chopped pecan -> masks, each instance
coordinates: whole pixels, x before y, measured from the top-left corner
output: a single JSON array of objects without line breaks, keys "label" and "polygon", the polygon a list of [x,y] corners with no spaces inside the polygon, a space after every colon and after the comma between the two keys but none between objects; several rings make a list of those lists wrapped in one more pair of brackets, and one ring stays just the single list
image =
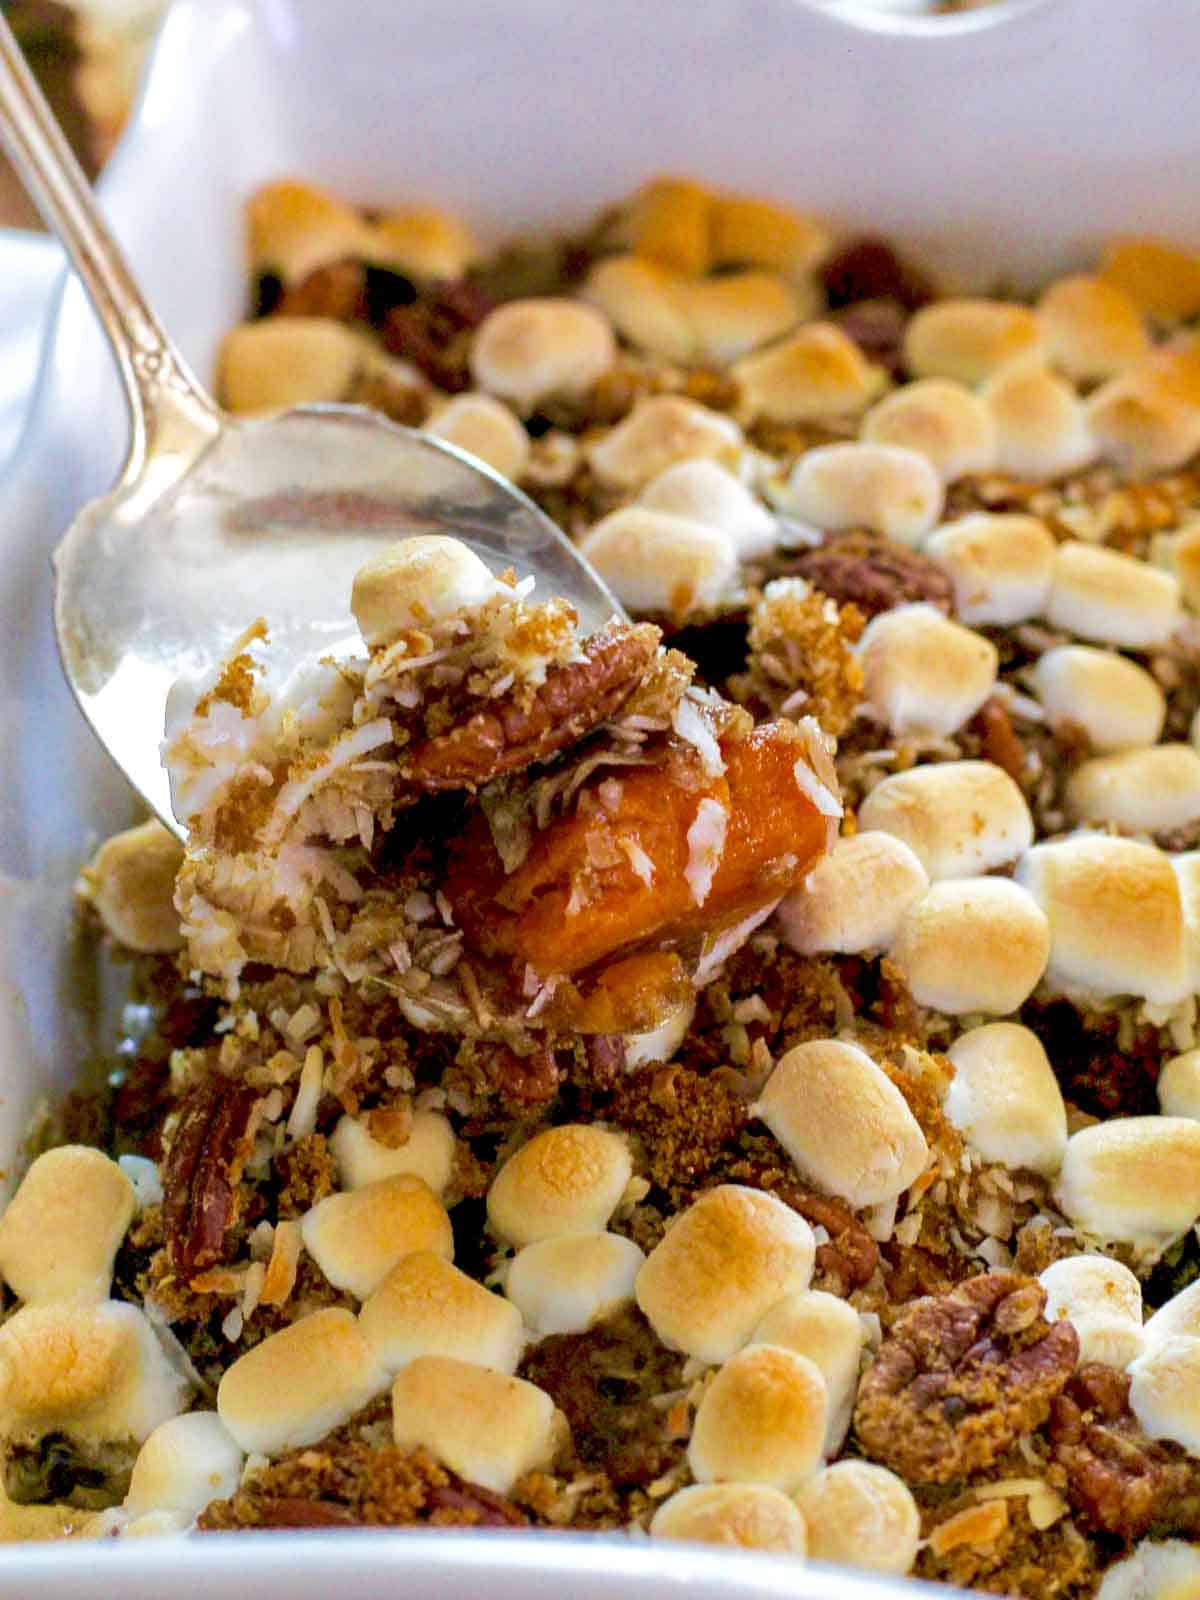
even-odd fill
[{"label": "chopped pecan", "polygon": [[411,362],[438,387],[449,392],[460,392],[471,385],[467,361],[471,333],[492,308],[492,300],[481,286],[465,279],[432,284],[413,303],[392,305],[383,319],[383,340],[390,353]]},{"label": "chopped pecan", "polygon": [[239,1212],[238,1191],[243,1168],[250,1153],[260,1100],[255,1091],[212,1074],[189,1088],[179,1101],[174,1129],[163,1166],[163,1218],[168,1257],[173,1270],[185,1279],[226,1259],[226,1237]]},{"label": "chopped pecan", "polygon": [[480,1485],[461,1480],[443,1485],[432,1486],[428,1492],[426,1503],[430,1522],[487,1527],[518,1527],[527,1525],[527,1520],[516,1507],[499,1495]]},{"label": "chopped pecan", "polygon": [[1014,730],[1007,708],[997,696],[991,696],[983,705],[972,721],[981,741],[981,753],[985,759],[1001,768],[1019,785],[1025,770],[1025,748]]},{"label": "chopped pecan", "polygon": [[828,1278],[839,1278],[844,1293],[863,1286],[872,1278],[879,1261],[879,1248],[848,1205],[836,1197],[825,1194],[801,1183],[790,1163],[738,1158],[722,1169],[722,1179],[764,1189],[776,1195],[815,1227],[823,1227],[829,1236],[828,1242],[817,1247],[816,1269]]},{"label": "chopped pecan", "polygon": [[837,308],[865,301],[890,300],[909,313],[916,310],[934,298],[932,284],[920,270],[901,259],[885,240],[870,236],[863,236],[849,241],[824,262],[820,275],[829,305]]},{"label": "chopped pecan", "polygon": [[858,301],[835,312],[830,320],[855,342],[868,359],[887,370],[894,378],[904,375],[903,342],[908,315],[896,300],[884,298]]},{"label": "chopped pecan", "polygon": [[859,530],[830,538],[817,548],[802,552],[788,564],[789,573],[799,575],[840,604],[851,603],[869,617],[909,602],[927,602],[950,614],[953,609],[953,589],[949,577],[928,556],[882,537]]},{"label": "chopped pecan", "polygon": [[366,270],[362,263],[351,260],[345,260],[318,268],[296,283],[284,289],[274,311],[274,315],[322,318],[348,322],[364,317],[366,309]]},{"label": "chopped pecan", "polygon": [[1041,1424],[1075,1368],[1079,1337],[1066,1320],[1048,1324],[1044,1318],[1045,1292],[1037,1282],[1011,1273],[992,1273],[970,1279],[948,1293],[918,1300],[901,1312],[860,1387],[854,1426],[863,1451],[913,1483],[946,1483],[989,1466],[1020,1437]]}]

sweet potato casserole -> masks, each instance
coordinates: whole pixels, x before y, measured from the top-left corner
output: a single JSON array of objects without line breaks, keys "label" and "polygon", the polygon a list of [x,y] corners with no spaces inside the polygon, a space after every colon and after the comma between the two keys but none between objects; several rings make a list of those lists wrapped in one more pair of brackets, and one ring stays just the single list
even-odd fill
[{"label": "sweet potato casserole", "polygon": [[0,1229],[5,1526],[11,1537],[412,1524],[610,1530],[729,1543],[1026,1597],[1182,1597],[1200,1575],[1200,719],[1200,256],[1153,239],[1112,240],[1093,272],[1058,279],[1034,301],[956,297],[876,239],[842,237],[797,212],[679,180],[655,180],[580,235],[482,253],[459,220],[423,208],[367,213],[291,180],[258,191],[248,209],[254,314],[221,347],[220,397],[243,414],[310,400],[362,402],[465,448],[519,483],[576,541],[632,616],[585,637],[570,606],[446,536],[403,539],[355,578],[361,652],[283,674],[272,658],[270,596],[220,670],[174,695],[163,749],[186,848],[153,821],[107,841],[80,878],[84,924],[128,962],[134,997],[106,1086],[50,1111]]}]

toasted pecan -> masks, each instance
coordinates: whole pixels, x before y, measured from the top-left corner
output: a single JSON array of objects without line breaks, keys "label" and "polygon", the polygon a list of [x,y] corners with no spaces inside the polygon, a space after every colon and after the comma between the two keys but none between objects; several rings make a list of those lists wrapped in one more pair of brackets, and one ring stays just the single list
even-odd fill
[{"label": "toasted pecan", "polygon": [[174,1271],[185,1280],[226,1259],[226,1237],[238,1214],[238,1190],[244,1165],[251,1151],[260,1099],[255,1091],[213,1074],[190,1086],[179,1102],[175,1125],[162,1169],[164,1230],[169,1261]]},{"label": "toasted pecan", "polygon": [[863,531],[854,531],[827,539],[822,545],[797,555],[789,564],[788,572],[800,576],[840,604],[852,604],[868,618],[906,603],[927,602],[950,615],[953,611],[953,586],[947,574],[929,557],[889,539]]}]

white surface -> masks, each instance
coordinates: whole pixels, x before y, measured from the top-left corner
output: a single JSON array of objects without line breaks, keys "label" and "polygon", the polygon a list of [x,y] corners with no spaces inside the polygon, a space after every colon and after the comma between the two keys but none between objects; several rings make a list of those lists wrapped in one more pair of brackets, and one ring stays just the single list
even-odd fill
[{"label": "white surface", "polygon": [[[970,14],[948,26],[874,19],[868,26],[781,0],[406,0],[402,30],[393,0],[179,0],[167,18],[139,115],[104,180],[105,201],[158,307],[201,372],[208,372],[217,336],[244,304],[239,201],[258,180],[290,170],[367,200],[419,198],[458,206],[491,237],[514,225],[578,220],[660,169],[778,195],[921,243],[967,267],[999,257],[1027,277],[1069,262],[1108,231],[1144,227],[1200,240],[1193,88],[1200,70],[1200,18],[1192,1],[1032,0]],[[109,360],[76,285],[66,295],[30,430],[0,491],[0,811],[0,1160],[9,1160],[36,1096],[71,1080],[89,1033],[67,937],[72,875],[96,834],[126,820],[128,803],[61,686],[49,624],[48,551],[81,500],[108,487],[123,450],[124,418]],[[0,1580],[9,1592],[67,1600],[117,1592],[171,1600],[207,1585],[226,1599],[379,1593],[378,1574],[402,1568],[408,1593],[513,1597],[556,1582],[581,1600],[689,1591],[689,1600],[782,1594],[844,1599],[880,1590],[779,1564],[702,1552],[592,1543],[413,1536],[384,1541],[301,1544],[285,1535],[244,1548],[218,1540],[179,1547],[0,1551]]]},{"label": "white surface", "polygon": [[34,233],[0,229],[0,422],[0,474],[12,456],[32,395],[52,293],[62,270],[63,256],[56,242]]}]

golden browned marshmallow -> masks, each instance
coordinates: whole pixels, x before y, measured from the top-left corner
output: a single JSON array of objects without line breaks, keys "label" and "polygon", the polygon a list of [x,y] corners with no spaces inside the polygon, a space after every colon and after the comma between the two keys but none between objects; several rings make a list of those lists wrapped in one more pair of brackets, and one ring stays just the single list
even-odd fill
[{"label": "golden browned marshmallow", "polygon": [[393,543],[358,570],[353,581],[351,606],[365,642],[372,647],[388,644],[406,630],[448,617],[462,608],[481,604],[497,592],[497,582],[481,559],[461,541],[442,535],[417,535]]},{"label": "golden browned marshmallow", "polygon": [[1188,357],[1166,352],[1155,355],[1101,386],[1086,403],[1087,421],[1102,455],[1129,473],[1145,474],[1172,470],[1184,464],[1200,446],[1200,402]]},{"label": "golden browned marshmallow", "polygon": [[1130,366],[1148,352],[1151,343],[1139,308],[1124,290],[1102,277],[1075,275],[1057,281],[1042,294],[1037,307],[1049,360],[1074,381],[1088,382],[1106,379]]},{"label": "golden browned marshmallow", "polygon": [[753,197],[732,194],[713,196],[709,217],[712,267],[746,264],[770,268],[792,276],[808,275],[827,254],[831,243],[827,229],[813,218],[771,201]]},{"label": "golden browned marshmallow", "polygon": [[1179,890],[1184,926],[1184,936],[1189,986],[1192,992],[1200,993],[1200,851],[1191,851],[1169,857]]},{"label": "golden browned marshmallow", "polygon": [[1081,1253],[1055,1262],[1038,1276],[1047,1294],[1045,1316],[1050,1322],[1064,1317],[1073,1324],[1079,1337],[1079,1361],[1100,1362],[1123,1370],[1140,1352],[1143,1345],[1142,1300],[1140,1281],[1125,1265],[1102,1255]]},{"label": "golden browned marshmallow", "polygon": [[627,608],[633,611],[681,618],[694,610],[712,607],[733,589],[738,567],[738,549],[730,534],[711,524],[633,504],[612,512],[596,524],[578,544],[581,552]]},{"label": "golden browned marshmallow", "polygon": [[1200,1121],[1158,1115],[1116,1118],[1079,1130],[1069,1138],[1056,1192],[1058,1203],[1080,1229],[1104,1242],[1125,1241],[1141,1246],[1162,1246],[1191,1227],[1200,1216]]},{"label": "golden browned marshmallow", "polygon": [[628,1144],[623,1137],[592,1124],[562,1124],[538,1133],[505,1162],[493,1181],[486,1200],[489,1223],[500,1239],[519,1247],[559,1234],[594,1232],[605,1228],[634,1173]]},{"label": "golden browned marshmallow", "polygon": [[1102,258],[1101,273],[1104,279],[1127,295],[1143,312],[1162,322],[1186,321],[1200,314],[1200,253],[1154,237],[1130,236],[1113,239],[1106,247]]},{"label": "golden browned marshmallow", "polygon": [[1078,541],[1068,541],[1058,546],[1046,615],[1051,624],[1093,641],[1133,649],[1149,649],[1168,641],[1180,621],[1178,579],[1132,556]]},{"label": "golden browned marshmallow", "polygon": [[0,1220],[0,1272],[15,1294],[28,1304],[52,1301],[101,1301],[108,1296],[115,1255],[135,1212],[133,1185],[116,1164],[94,1148],[68,1144],[43,1153],[33,1162]]},{"label": "golden browned marshmallow", "polygon": [[1189,744],[1167,743],[1103,756],[1084,762],[1072,774],[1065,791],[1066,808],[1076,821],[1113,824],[1139,832],[1154,833],[1186,827],[1200,816],[1200,754]]},{"label": "golden browned marshmallow", "polygon": [[414,1251],[432,1250],[449,1261],[453,1255],[453,1236],[448,1214],[438,1198],[421,1178],[405,1172],[348,1192],[331,1195],[310,1209],[301,1220],[301,1231],[305,1248],[331,1283],[363,1300],[373,1293],[398,1261]]},{"label": "golden browned marshmallow", "polygon": [[862,526],[905,544],[919,544],[936,523],[943,505],[943,488],[929,460],[916,452],[894,446],[863,443],[846,443],[817,447],[798,457],[781,496],[789,511],[816,527],[830,532]]},{"label": "golden browned marshmallow", "polygon": [[778,526],[775,518],[757,498],[736,476],[714,460],[703,458],[678,462],[668,467],[647,484],[638,497],[638,503],[646,507],[718,528],[732,538],[740,559],[753,560],[773,552],[778,541]]},{"label": "golden browned marshmallow", "polygon": [[923,895],[930,882],[924,868],[908,844],[886,832],[862,832],[840,838],[810,872],[801,886],[783,900],[775,913],[786,943],[801,954],[878,952],[891,948],[904,912]]},{"label": "golden browned marshmallow", "polygon": [[1187,1117],[1200,1120],[1200,1049],[1193,1049],[1169,1059],[1161,1069],[1155,1085],[1160,1109],[1165,1115]]},{"label": "golden browned marshmallow", "polygon": [[427,431],[471,453],[500,474],[513,480],[520,479],[530,457],[530,439],[521,421],[504,402],[486,394],[466,393],[451,399],[427,424]]},{"label": "golden browned marshmallow", "polygon": [[652,1537],[702,1542],[803,1557],[807,1549],[805,1521],[793,1500],[779,1490],[764,1484],[695,1484],[676,1491],[659,1505],[648,1529]]},{"label": "golden browned marshmallow", "polygon": [[1018,861],[1015,878],[1032,893],[1048,917],[1052,939],[1046,979],[1053,988],[1097,998],[1130,993],[1159,1004],[1173,1005],[1187,993],[1188,976],[1180,889],[1168,857],[1153,847],[1125,839],[1082,833],[1053,843],[1037,845]]},{"label": "golden browned marshmallow", "polygon": [[682,1002],[669,1009],[663,1018],[653,1027],[640,1032],[622,1034],[626,1067],[630,1069],[650,1061],[670,1062],[686,1036],[695,1012],[695,998],[688,995]]},{"label": "golden browned marshmallow", "polygon": [[250,415],[271,412],[302,404],[336,402],[345,398],[358,374],[370,363],[374,354],[367,340],[344,324],[325,318],[288,316],[243,324],[232,329],[222,340],[217,359],[217,394],[225,408],[237,414]]},{"label": "golden browned marshmallow", "polygon": [[681,281],[675,289],[675,299],[688,322],[692,340],[693,360],[723,368],[790,330],[807,308],[801,304],[793,288],[776,274],[757,271],[726,274],[720,278]]},{"label": "golden browned marshmallow", "polygon": [[631,1240],[614,1233],[561,1234],[536,1241],[519,1251],[509,1268],[504,1290],[535,1338],[556,1334],[582,1332],[592,1324],[633,1299],[636,1278],[646,1256]]},{"label": "golden browned marshmallow", "polygon": [[828,1404],[822,1372],[810,1358],[779,1346],[757,1343],[733,1355],[712,1378],[697,1409],[688,1450],[688,1465],[698,1482],[729,1481],[765,1483],[785,1491],[793,1491],[820,1466],[824,1445]]},{"label": "golden browned marshmallow", "polygon": [[251,197],[246,206],[251,271],[256,274],[271,274],[286,285],[302,279],[320,267],[348,259],[368,259],[370,252],[371,230],[360,213],[328,193],[305,182],[285,178],[261,186]]},{"label": "golden browned marshmallow", "polygon": [[460,278],[479,255],[479,247],[471,232],[460,218],[439,209],[418,205],[384,211],[373,224],[368,224],[368,260],[415,280],[454,279]]},{"label": "golden browned marshmallow", "polygon": [[1185,1288],[1166,1300],[1145,1324],[1143,1330],[1147,1347],[1151,1344],[1161,1342],[1170,1337],[1200,1338],[1200,1281],[1194,1281]]},{"label": "golden browned marshmallow", "polygon": [[744,1344],[763,1315],[782,1295],[809,1287],[815,1252],[814,1233],[806,1221],[771,1193],[725,1183],[709,1190],[673,1220],[638,1274],[635,1289],[637,1303],[665,1344],[707,1362],[723,1362]]},{"label": "golden browned marshmallow", "polygon": [[806,1357],[820,1370],[827,1392],[827,1419],[823,1453],[828,1457],[837,1454],[847,1434],[857,1389],[864,1331],[858,1314],[848,1302],[824,1291],[808,1290],[787,1295],[773,1306],[755,1328],[750,1343],[779,1346]]},{"label": "golden browned marshmallow", "polygon": [[1045,971],[1050,944],[1049,924],[1033,896],[1009,879],[984,877],[936,882],[905,916],[891,954],[918,1003],[954,1015],[977,1012],[1000,1016],[1014,1011],[1029,997]]},{"label": "golden browned marshmallow", "polygon": [[742,431],[733,420],[681,395],[655,395],[638,400],[630,414],[588,451],[588,460],[598,479],[607,486],[634,492],[675,462],[700,458],[713,459],[730,466],[737,464],[743,446]]},{"label": "golden browned marshmallow", "polygon": [[1155,744],[1161,734],[1166,714],[1166,701],[1162,689],[1150,673],[1136,663],[1112,651],[1077,645],[1065,645],[1043,652],[1032,671],[1033,689],[1051,724],[1068,721],[1084,730],[1094,751],[1103,754]]},{"label": "golden browned marshmallow", "polygon": [[429,1110],[418,1110],[413,1115],[408,1135],[403,1143],[395,1146],[385,1145],[371,1136],[368,1121],[342,1116],[330,1139],[330,1149],[337,1163],[342,1188],[357,1189],[406,1172],[422,1179],[436,1195],[441,1196],[449,1183],[455,1155],[456,1140],[448,1119],[441,1113]]},{"label": "golden browned marshmallow", "polygon": [[549,1466],[558,1449],[566,1442],[566,1426],[551,1397],[530,1382],[445,1356],[421,1356],[407,1364],[395,1379],[392,1389],[394,1443],[404,1451],[423,1447],[459,1475],[503,1495],[527,1472]]},{"label": "golden browned marshmallow", "polygon": [[1075,472],[1094,459],[1098,449],[1083,405],[1072,385],[1036,360],[1018,362],[1004,369],[984,387],[983,396],[995,426],[995,466],[997,470],[1024,479],[1047,480]]},{"label": "golden browned marshmallow", "polygon": [[637,255],[657,262],[679,273],[697,276],[707,271],[710,263],[710,218],[713,196],[706,187],[692,180],[664,176],[650,180],[635,195],[625,217],[623,231]]},{"label": "golden browned marshmallow", "polygon": [[1200,611],[1200,516],[1185,521],[1176,534],[1165,541],[1163,546],[1167,567],[1178,577],[1184,602],[1192,611]]},{"label": "golden browned marshmallow", "polygon": [[162,1511],[178,1513],[189,1522],[213,1500],[231,1496],[239,1485],[244,1453],[214,1411],[197,1411],[167,1419],[149,1435],[136,1458],[123,1508],[132,1519]]},{"label": "golden browned marshmallow", "polygon": [[864,441],[904,447],[926,456],[946,484],[966,475],[990,470],[995,465],[996,427],[990,411],[967,386],[948,379],[930,378],[907,384],[878,402],[864,419],[860,435]]},{"label": "golden browned marshmallow", "polygon": [[805,325],[785,339],[738,361],[731,370],[739,387],[742,412],[752,419],[762,418],[781,423],[798,423],[859,414],[886,388],[887,376],[883,369],[869,362],[852,339],[832,323],[814,322]]},{"label": "golden browned marshmallow", "polygon": [[515,1372],[525,1339],[519,1309],[452,1265],[443,1255],[433,1251],[419,1251],[402,1258],[363,1305],[358,1322],[379,1363],[391,1376],[417,1357],[431,1355],[448,1356],[506,1373]]},{"label": "golden browned marshmallow", "polygon": [[809,1528],[809,1553],[814,1559],[897,1575],[909,1572],[915,1559],[920,1535],[920,1513],[913,1497],[903,1480],[885,1467],[853,1458],[822,1469],[800,1487],[795,1498]]},{"label": "golden browned marshmallow", "polygon": [[944,377],[972,386],[980,384],[1016,358],[1030,355],[1041,348],[1042,334],[1037,315],[1024,306],[985,299],[960,299],[939,301],[918,311],[907,324],[903,348],[906,366],[917,377]]},{"label": "golden browned marshmallow", "polygon": [[1179,1539],[1160,1541],[1145,1539],[1135,1546],[1129,1556],[1105,1569],[1096,1600],[1192,1600],[1200,1590],[1200,1550],[1192,1543]]},{"label": "golden browned marshmallow", "polygon": [[1040,615],[1044,610],[1050,589],[1056,543],[1041,519],[1021,514],[994,514],[981,512],[969,514],[941,528],[930,537],[923,548],[949,574],[954,586],[956,612],[963,623],[1009,625]]},{"label": "golden browned marshmallow", "polygon": [[584,298],[602,311],[623,339],[636,348],[672,363],[685,364],[695,357],[694,329],[679,293],[680,280],[677,274],[660,264],[634,255],[607,257],[592,268],[582,290]]},{"label": "golden browned marshmallow", "polygon": [[222,1423],[243,1450],[271,1456],[318,1441],[387,1387],[387,1375],[350,1310],[330,1307],[313,1312],[268,1337],[238,1358],[225,1372],[218,1387],[217,1408]]},{"label": "golden browned marshmallow", "polygon": [[1049,1177],[1060,1169],[1067,1138],[1066,1110],[1058,1083],[1040,1040],[1028,1028],[1016,1023],[1001,1022],[977,1027],[959,1036],[946,1052],[956,1071],[944,1103],[945,1114],[983,1158],[1011,1169],[1029,1169]]},{"label": "golden browned marshmallow", "polygon": [[498,307],[486,317],[475,334],[468,361],[476,387],[514,403],[520,411],[531,411],[540,400],[553,396],[579,396],[614,364],[617,347],[609,321],[595,308],[567,299],[547,297],[512,301]]},{"label": "golden browned marshmallow", "polygon": [[923,1169],[929,1156],[925,1138],[899,1090],[864,1050],[844,1040],[813,1040],[792,1048],[778,1061],[752,1111],[766,1124],[802,1175],[858,1208],[892,1200],[910,1186]]},{"label": "golden browned marshmallow", "polygon": [[995,686],[999,657],[995,646],[983,636],[948,619],[931,604],[919,603],[902,605],[871,619],[858,644],[867,702],[894,734],[925,733],[946,736],[953,734],[978,710]]},{"label": "golden browned marshmallow", "polygon": [[1034,829],[1028,806],[1015,781],[1000,768],[987,761],[955,761],[921,766],[884,778],[863,800],[857,818],[863,834],[879,829],[906,843],[917,857],[930,880],[976,876],[1013,861],[1033,843]]},{"label": "golden browned marshmallow", "polygon": [[97,851],[84,875],[86,891],[109,935],[127,948],[140,953],[169,953],[182,947],[179,916],[173,904],[175,878],[183,860],[183,845],[155,818],[140,825],[111,836]]},{"label": "golden browned marshmallow", "polygon": [[1145,1433],[1152,1439],[1166,1439],[1181,1445],[1193,1456],[1200,1455],[1200,1340],[1194,1337],[1170,1336],[1153,1342],[1129,1364],[1129,1405]]}]

